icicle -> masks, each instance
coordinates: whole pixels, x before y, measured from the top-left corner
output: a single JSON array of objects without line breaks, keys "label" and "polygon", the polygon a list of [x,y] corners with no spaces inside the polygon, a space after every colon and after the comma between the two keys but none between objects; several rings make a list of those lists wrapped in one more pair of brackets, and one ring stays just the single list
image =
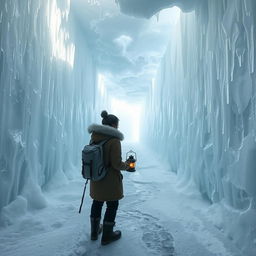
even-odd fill
[{"label": "icicle", "polygon": [[160,12],[159,12],[155,14],[157,21],[158,22],[159,22]]}]

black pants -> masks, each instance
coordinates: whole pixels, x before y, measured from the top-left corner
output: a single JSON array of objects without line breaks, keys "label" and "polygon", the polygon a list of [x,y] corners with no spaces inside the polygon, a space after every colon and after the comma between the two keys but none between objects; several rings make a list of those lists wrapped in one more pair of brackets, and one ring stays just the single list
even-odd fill
[{"label": "black pants", "polygon": [[[108,201],[106,202],[107,206],[106,211],[104,217],[104,221],[110,222],[114,222],[115,220],[117,209],[118,209],[119,201]],[[93,200],[93,201],[91,209],[91,217],[96,218],[100,218],[101,216],[102,209],[104,202]]]}]

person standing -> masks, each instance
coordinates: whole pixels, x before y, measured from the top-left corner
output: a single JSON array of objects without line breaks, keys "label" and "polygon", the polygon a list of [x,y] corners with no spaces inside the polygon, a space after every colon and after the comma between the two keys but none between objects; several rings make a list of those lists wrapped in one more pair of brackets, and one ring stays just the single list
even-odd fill
[{"label": "person standing", "polygon": [[109,139],[104,146],[103,150],[105,167],[108,167],[108,171],[105,177],[98,181],[90,181],[90,195],[93,200],[91,208],[91,213],[90,217],[91,223],[91,240],[98,240],[98,235],[102,230],[102,225],[100,225],[101,215],[103,205],[105,201],[107,206],[103,221],[103,232],[101,240],[101,245],[106,245],[121,238],[121,230],[113,231],[117,211],[119,203],[119,200],[123,198],[123,187],[121,170],[127,170],[129,167],[129,162],[122,162],[121,151],[121,142],[124,138],[123,134],[118,130],[119,120],[115,115],[109,114],[105,110],[101,112],[102,121],[102,125],[93,124],[88,127],[88,132],[91,133],[91,139],[90,143],[96,143]]}]

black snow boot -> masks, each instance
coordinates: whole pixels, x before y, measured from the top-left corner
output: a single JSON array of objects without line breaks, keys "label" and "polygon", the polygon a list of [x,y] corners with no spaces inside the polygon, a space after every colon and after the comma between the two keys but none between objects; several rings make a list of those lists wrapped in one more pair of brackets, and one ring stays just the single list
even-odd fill
[{"label": "black snow boot", "polygon": [[113,228],[115,224],[115,222],[108,222],[104,221],[103,224],[103,232],[101,242],[102,245],[106,245],[121,238],[121,231],[117,230],[118,231],[113,231]]},{"label": "black snow boot", "polygon": [[90,218],[91,222],[91,240],[96,240],[98,239],[98,235],[102,232],[102,225],[100,223],[100,218],[96,218],[92,217]]}]

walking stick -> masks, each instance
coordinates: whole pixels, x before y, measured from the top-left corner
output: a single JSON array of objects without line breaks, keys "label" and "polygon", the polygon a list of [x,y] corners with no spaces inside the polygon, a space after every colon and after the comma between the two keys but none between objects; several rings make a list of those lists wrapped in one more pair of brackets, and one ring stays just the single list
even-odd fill
[{"label": "walking stick", "polygon": [[79,215],[81,212],[83,203],[86,190],[86,187],[89,179],[87,179],[85,184],[82,197],[80,206],[79,211]]}]

